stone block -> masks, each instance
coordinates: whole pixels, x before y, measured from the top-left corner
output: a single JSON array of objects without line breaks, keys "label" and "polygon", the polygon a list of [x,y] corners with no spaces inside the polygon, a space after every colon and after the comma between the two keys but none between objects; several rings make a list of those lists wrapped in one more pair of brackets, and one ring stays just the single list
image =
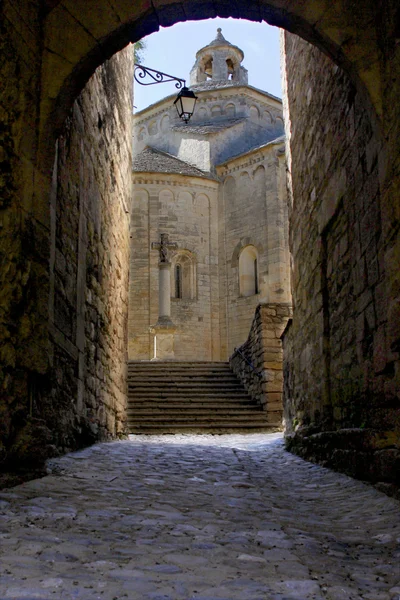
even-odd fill
[{"label": "stone block", "polygon": [[381,372],[385,369],[387,362],[386,336],[385,331],[385,326],[383,325],[374,332],[373,345],[373,359],[374,369],[377,373]]}]

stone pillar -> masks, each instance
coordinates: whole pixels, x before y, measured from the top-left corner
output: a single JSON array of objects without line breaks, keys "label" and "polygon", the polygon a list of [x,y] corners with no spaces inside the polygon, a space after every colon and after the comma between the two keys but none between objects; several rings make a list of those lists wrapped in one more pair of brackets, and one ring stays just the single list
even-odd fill
[{"label": "stone pillar", "polygon": [[167,317],[170,321],[171,314],[170,285],[170,277],[171,263],[167,262],[160,262],[159,265],[159,320]]},{"label": "stone pillar", "polygon": [[176,328],[171,319],[171,307],[170,276],[171,262],[159,262],[159,316],[156,325],[150,328],[150,332],[154,334],[154,355],[152,360],[174,360],[174,335]]}]

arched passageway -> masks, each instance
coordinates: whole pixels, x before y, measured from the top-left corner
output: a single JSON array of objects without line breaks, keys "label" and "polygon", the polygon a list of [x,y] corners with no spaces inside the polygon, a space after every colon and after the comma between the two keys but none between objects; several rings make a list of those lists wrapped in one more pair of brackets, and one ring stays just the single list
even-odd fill
[{"label": "arched passageway", "polygon": [[217,1],[200,3],[189,0],[175,3],[160,1],[156,3],[145,2],[133,5],[125,2],[117,2],[111,7],[107,0],[95,3],[87,2],[83,7],[71,2],[53,2],[44,20],[44,49],[42,67],[41,120],[42,134],[51,136],[53,127],[57,131],[63,123],[73,101],[97,66],[127,44],[156,31],[161,26],[168,26],[181,21],[211,18],[216,16],[240,18],[256,21],[265,21],[299,35],[326,53],[349,74],[355,84],[370,100],[378,116],[382,117],[383,103],[383,85],[380,64],[377,24],[391,15],[384,15],[375,2],[364,2],[357,7],[353,5],[345,10],[341,2],[322,0],[312,6],[307,2],[302,3],[277,0],[256,2],[252,1],[236,6]]},{"label": "arched passageway", "polygon": [[[4,403],[9,404],[9,381],[20,382],[13,389],[13,397],[22,421],[33,396],[39,398],[46,393],[46,374],[51,370],[54,348],[49,341],[49,297],[52,284],[50,274],[52,215],[48,202],[56,139],[75,99],[96,68],[123,46],[165,26],[189,19],[199,19],[218,15],[267,21],[299,35],[331,57],[347,74],[346,83],[317,56],[301,48],[303,69],[318,65],[319,80],[312,79],[311,92],[302,85],[289,91],[289,111],[300,117],[304,136],[289,118],[289,166],[292,176],[293,199],[292,230],[299,233],[292,238],[295,277],[298,285],[294,315],[307,316],[312,324],[309,339],[299,359],[299,373],[305,370],[314,347],[322,347],[321,359],[325,368],[321,386],[317,384],[319,374],[290,383],[298,396],[322,399],[322,404],[331,406],[332,355],[331,344],[335,331],[331,319],[342,282],[326,283],[332,270],[329,257],[346,253],[346,242],[338,245],[329,234],[342,223],[331,218],[344,206],[344,221],[350,210],[357,216],[345,225],[353,230],[355,221],[362,239],[359,264],[351,266],[348,277],[367,282],[361,293],[348,289],[358,326],[348,333],[348,345],[353,349],[350,362],[358,355],[358,372],[344,379],[364,383],[344,386],[337,392],[350,400],[357,395],[369,399],[362,386],[368,380],[372,396],[384,399],[380,416],[381,438],[362,436],[369,453],[383,448],[392,450],[398,442],[395,435],[387,441],[398,414],[399,380],[398,358],[399,344],[398,229],[399,225],[399,80],[398,7],[366,0],[358,5],[336,1],[301,2],[282,0],[248,2],[237,5],[214,2],[105,2],[21,2],[18,7],[6,0],[1,9],[4,45],[2,110],[3,114],[2,137],[4,152],[2,188],[4,216],[2,248],[3,339],[7,340],[2,352]],[[320,91],[341,89],[336,108],[347,106],[355,129],[340,129],[344,113],[332,114],[318,122],[314,107],[329,106],[333,96]],[[311,239],[319,258],[310,264],[301,246],[304,223],[301,213],[316,233]],[[357,420],[344,417],[340,406],[336,406],[335,422],[352,428]],[[364,190],[352,208],[348,203],[349,191]],[[327,169],[316,177],[317,185],[311,185],[322,158]],[[323,122],[326,138],[317,140],[317,130]],[[317,401],[311,413],[325,419]],[[319,298],[310,309],[304,306],[308,299]],[[315,198],[320,199],[320,210],[313,211]],[[350,253],[356,253],[356,243],[350,240]],[[388,401],[391,407],[389,423],[386,417]],[[398,455],[392,454],[392,472]],[[376,264],[375,275],[366,267]],[[293,47],[289,62],[294,62]],[[19,408],[17,397],[24,398]],[[359,429],[366,425],[359,419]],[[368,366],[373,364],[373,377]]]}]

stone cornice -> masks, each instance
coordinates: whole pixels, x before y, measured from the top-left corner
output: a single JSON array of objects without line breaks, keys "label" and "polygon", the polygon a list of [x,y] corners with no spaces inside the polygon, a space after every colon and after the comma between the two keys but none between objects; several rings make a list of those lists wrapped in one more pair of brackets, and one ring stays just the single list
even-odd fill
[{"label": "stone cornice", "polygon": [[[281,100],[251,86],[239,85],[241,86],[230,86],[226,88],[222,88],[213,90],[195,91],[198,98],[198,104],[220,101],[224,101],[231,97],[236,99],[246,97],[256,99],[263,104],[282,112],[282,104]],[[133,115],[133,126],[136,127],[147,122],[150,118],[154,118],[158,117],[162,114],[168,114],[176,95],[171,95]]]},{"label": "stone cornice", "polygon": [[133,185],[163,185],[171,187],[184,187],[208,190],[217,190],[220,183],[219,181],[207,180],[189,176],[180,176],[156,173],[133,173]]}]

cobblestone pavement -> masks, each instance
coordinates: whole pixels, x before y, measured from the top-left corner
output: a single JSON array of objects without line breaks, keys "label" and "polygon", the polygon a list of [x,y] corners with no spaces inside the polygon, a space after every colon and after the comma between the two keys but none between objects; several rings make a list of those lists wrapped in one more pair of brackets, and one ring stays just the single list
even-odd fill
[{"label": "cobblestone pavement", "polygon": [[207,600],[320,600],[381,600],[400,599],[400,504],[367,485],[306,462],[285,452],[280,434],[279,435],[185,436],[132,437],[129,441],[101,444],[48,463],[52,474],[0,493],[0,599]]}]

